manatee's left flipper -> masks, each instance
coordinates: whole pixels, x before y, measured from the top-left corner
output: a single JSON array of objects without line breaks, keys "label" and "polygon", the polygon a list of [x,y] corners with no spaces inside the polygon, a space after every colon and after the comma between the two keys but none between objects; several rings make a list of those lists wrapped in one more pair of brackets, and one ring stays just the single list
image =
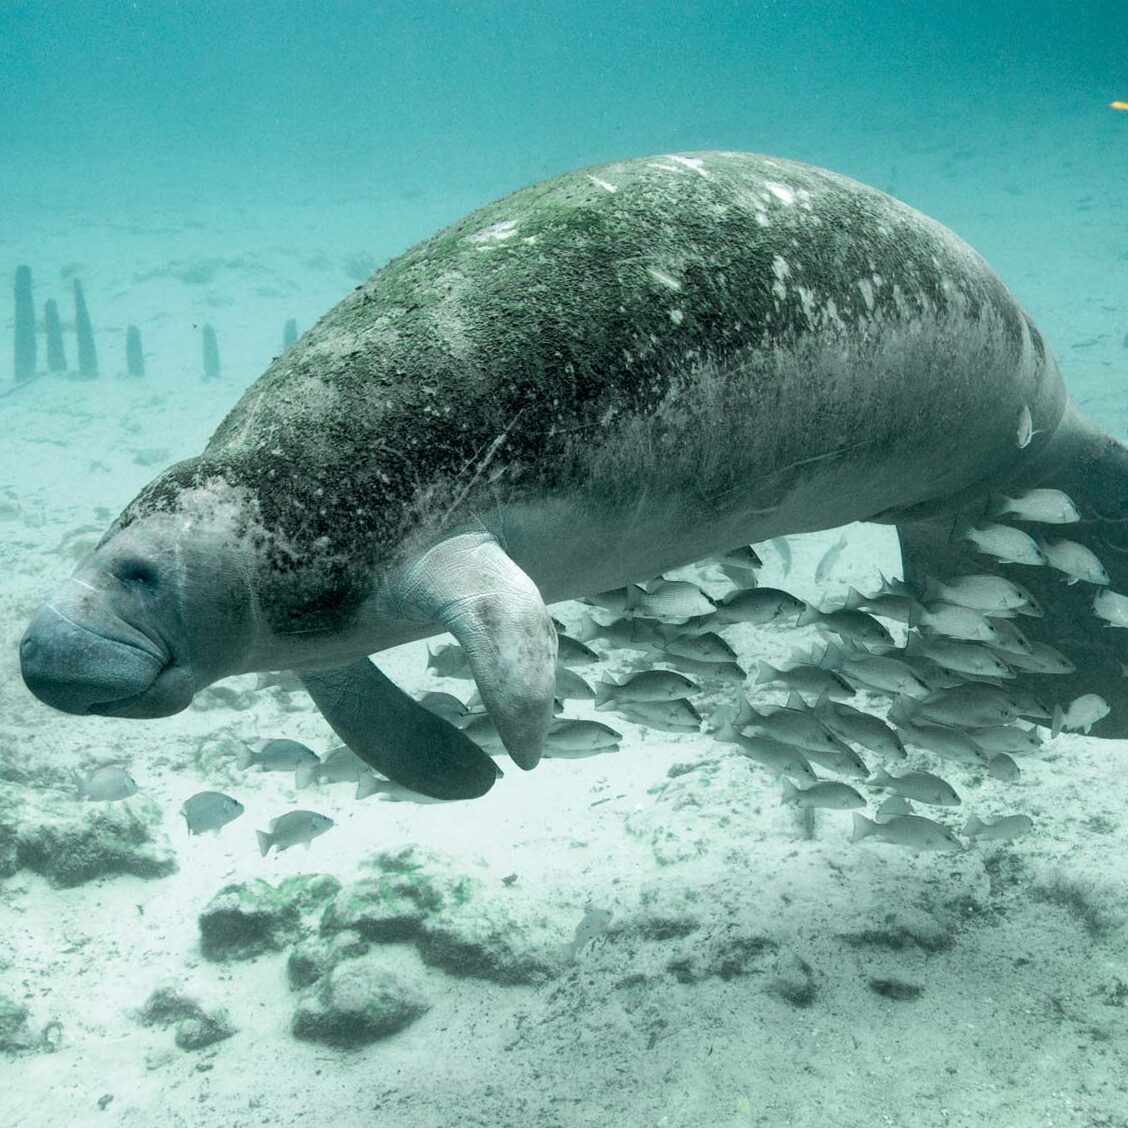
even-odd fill
[{"label": "manatee's left flipper", "polygon": [[476,798],[486,793],[500,775],[490,757],[457,728],[425,709],[388,679],[368,658],[338,668],[298,674],[302,683],[334,731],[360,758],[390,779],[424,795],[447,800]]},{"label": "manatee's left flipper", "polygon": [[466,652],[480,695],[508,752],[520,768],[530,769],[538,763],[553,716],[557,636],[552,620],[536,586],[488,533],[457,534],[431,547],[406,569],[395,588],[404,612],[436,620],[452,633]]}]

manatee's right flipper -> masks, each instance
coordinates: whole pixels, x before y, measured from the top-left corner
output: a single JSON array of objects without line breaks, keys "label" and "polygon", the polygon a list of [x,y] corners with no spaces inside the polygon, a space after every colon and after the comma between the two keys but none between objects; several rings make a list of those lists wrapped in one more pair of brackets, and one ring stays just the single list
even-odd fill
[{"label": "manatee's right flipper", "polygon": [[370,660],[366,658],[332,670],[299,673],[300,680],[329,724],[347,746],[374,769],[399,784],[433,798],[450,800],[480,797],[490,789],[500,774],[492,759],[457,728],[427,710],[388,679]]},{"label": "manatee's right flipper", "polygon": [[[1093,613],[1092,604],[1097,588],[1088,582],[1067,585],[1060,573],[1047,567],[999,563],[952,537],[954,528],[983,521],[986,498],[981,496],[957,511],[897,520],[906,580],[920,591],[926,576],[942,580],[969,573],[995,573],[1024,585],[1044,608],[1044,618],[1020,616],[1013,623],[1032,640],[1041,640],[1062,652],[1077,667],[1071,674],[1038,674],[1020,671],[1015,683],[1035,693],[1051,709],[1089,692],[1101,695],[1112,711],[1093,727],[1092,735],[1111,738],[1128,737],[1128,629],[1110,627]],[[1111,578],[1111,590],[1128,595],[1128,448],[1079,416],[1068,414],[1038,457],[1022,465],[1016,477],[992,486],[993,491],[1015,495],[1034,487],[1063,489],[1080,509],[1082,520],[1074,524],[1051,526],[1015,521],[1016,528],[1083,543],[1098,556]]]}]

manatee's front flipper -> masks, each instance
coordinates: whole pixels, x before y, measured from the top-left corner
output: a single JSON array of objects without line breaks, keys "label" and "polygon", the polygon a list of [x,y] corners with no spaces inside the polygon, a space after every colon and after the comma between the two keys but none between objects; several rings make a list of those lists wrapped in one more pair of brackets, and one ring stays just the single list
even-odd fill
[{"label": "manatee's front flipper", "polygon": [[457,534],[435,545],[409,566],[394,588],[405,613],[437,620],[465,650],[483,702],[515,764],[526,770],[538,763],[553,715],[557,637],[550,615],[533,581],[511,560],[493,537],[484,533]]},{"label": "manatee's front flipper", "polygon": [[361,759],[395,782],[430,797],[447,800],[476,798],[486,793],[497,779],[499,771],[489,756],[458,729],[427,710],[392,683],[368,658],[328,671],[300,673],[302,683],[334,731]]},{"label": "manatee's front flipper", "polygon": [[[1061,573],[1047,567],[1000,563],[973,550],[971,544],[951,539],[954,527],[983,520],[987,498],[983,495],[955,512],[897,519],[906,580],[919,590],[926,576],[944,580],[966,573],[996,573],[1025,586],[1044,608],[1043,618],[1020,616],[1013,622],[1028,638],[1051,644],[1076,666],[1074,673],[1053,675],[1019,672],[1015,684],[1032,691],[1051,708],[1057,702],[1063,707],[1080,694],[1097,693],[1106,700],[1112,711],[1092,728],[1092,735],[1113,738],[1128,736],[1128,683],[1124,663],[1128,663],[1128,629],[1110,627],[1093,613],[1092,604],[1097,587],[1084,581],[1067,586]],[[1128,595],[1128,448],[1073,412],[1069,412],[1035,457],[1020,464],[1014,476],[990,486],[993,492],[1014,496],[1031,487],[1060,488],[1071,497],[1083,517],[1079,523],[1051,526],[1015,521],[1016,528],[1083,543],[1097,555],[1110,576],[1112,590]]]}]

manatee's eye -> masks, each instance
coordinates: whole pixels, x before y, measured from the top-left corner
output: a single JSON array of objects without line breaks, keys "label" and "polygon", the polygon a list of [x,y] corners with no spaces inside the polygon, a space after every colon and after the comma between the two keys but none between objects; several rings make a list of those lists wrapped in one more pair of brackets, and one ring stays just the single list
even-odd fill
[{"label": "manatee's eye", "polygon": [[123,585],[134,588],[156,588],[158,581],[158,572],[155,566],[144,560],[133,559],[123,561],[116,570],[118,578]]}]

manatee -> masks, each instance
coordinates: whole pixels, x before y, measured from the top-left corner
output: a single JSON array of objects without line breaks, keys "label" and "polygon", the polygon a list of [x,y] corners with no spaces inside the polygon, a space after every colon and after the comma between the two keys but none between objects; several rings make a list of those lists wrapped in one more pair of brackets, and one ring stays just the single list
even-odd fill
[{"label": "manatee", "polygon": [[1104,562],[1115,590],[1128,591],[1128,458],[1124,447],[1081,416],[1039,331],[984,260],[954,234],[896,199],[837,174],[787,160],[736,152],[697,152],[635,159],[569,172],[491,203],[385,264],[268,367],[223,421],[202,453],[166,469],[130,503],[93,552],[35,615],[20,645],[23,679],[39,699],[68,713],[150,718],[177,712],[215,680],[248,671],[295,671],[335,732],[363,759],[403,785],[443,799],[482,795],[498,776],[490,759],[454,727],[420,707],[380,672],[369,655],[449,630],[465,650],[482,699],[511,758],[525,770],[537,764],[552,718],[556,634],[545,604],[616,588],[742,545],[862,520],[896,524],[910,584],[993,570],[1022,582],[1046,611],[1022,628],[1065,653],[1077,669],[1066,677],[1022,673],[1018,681],[1059,702],[1095,691],[1112,706],[1093,733],[1113,737],[1128,731],[1123,643],[1092,614],[1089,584],[1067,587],[1046,568],[995,564],[954,533],[983,519],[995,498],[1039,487],[1065,490],[1083,518],[1068,531]]}]

